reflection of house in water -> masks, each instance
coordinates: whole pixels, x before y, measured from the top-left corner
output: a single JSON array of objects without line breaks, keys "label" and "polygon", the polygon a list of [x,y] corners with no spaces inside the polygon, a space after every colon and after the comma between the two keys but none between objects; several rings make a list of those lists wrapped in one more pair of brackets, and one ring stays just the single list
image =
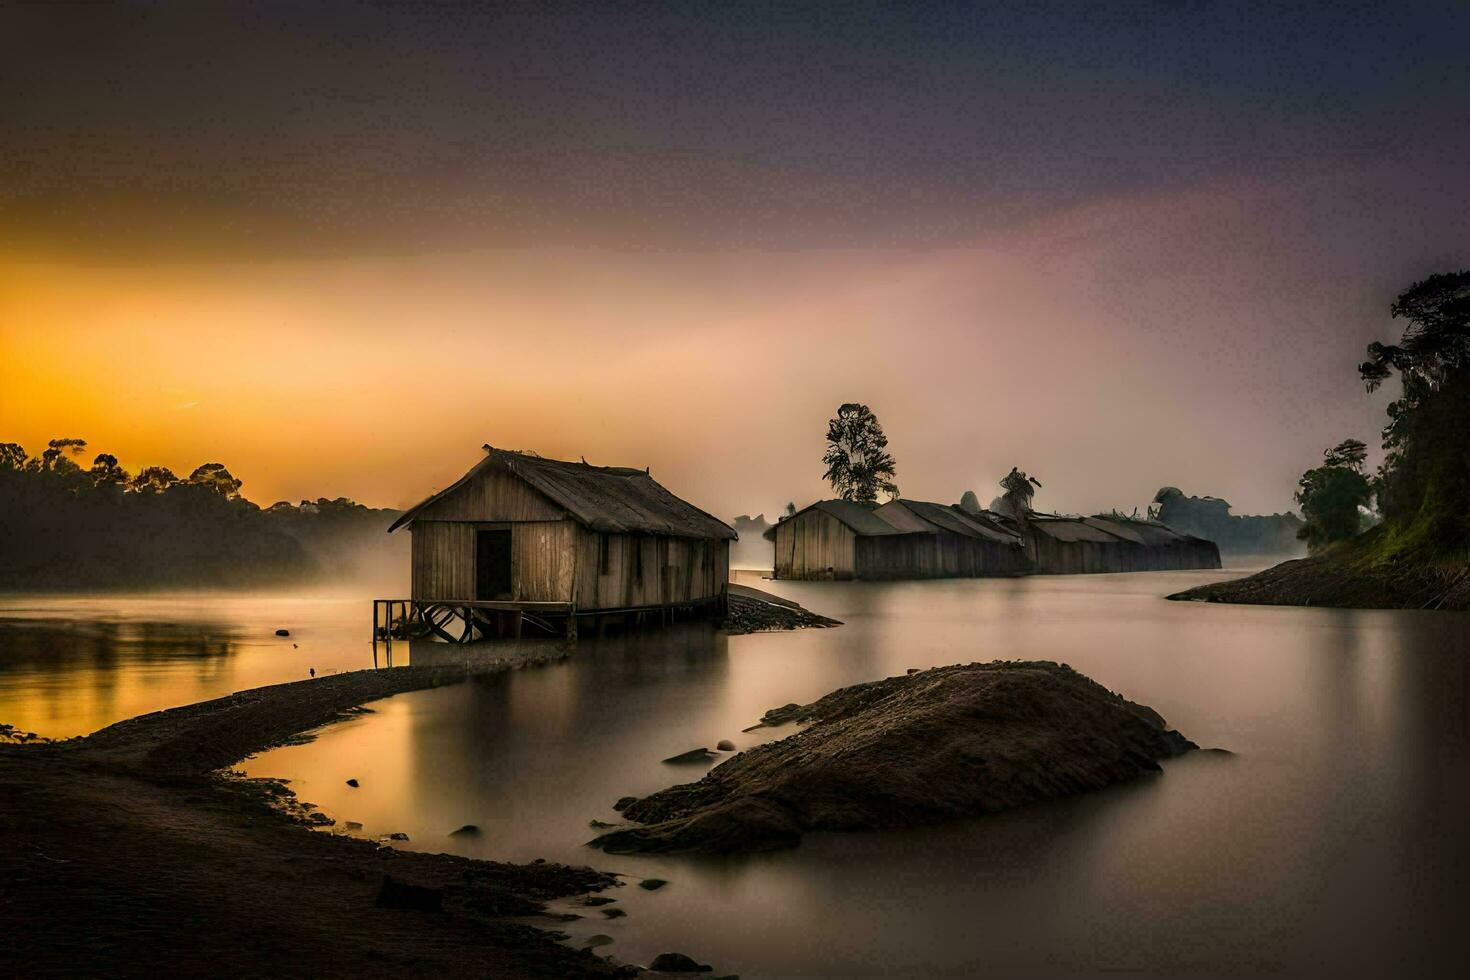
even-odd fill
[{"label": "reflection of house in water", "polygon": [[898,498],[880,506],[841,500],[822,500],[780,521],[770,534],[774,544],[774,574],[777,579],[862,579],[866,580],[1004,576],[1034,573],[1090,573],[1221,567],[1218,550],[1212,542],[1178,533],[1158,523],[1113,515],[1089,518],[1028,514],[1024,523],[994,512]]},{"label": "reflection of house in water", "polygon": [[667,491],[645,470],[560,461],[485,446],[487,456],[457,482],[406,512],[388,530],[407,525],[412,535],[412,606],[434,628],[433,615],[460,617],[466,630],[459,640],[500,630],[510,617],[510,629],[519,634],[521,622],[573,624],[576,616],[657,613],[665,619],[677,610],[713,609],[720,603],[728,579],[730,527]]}]

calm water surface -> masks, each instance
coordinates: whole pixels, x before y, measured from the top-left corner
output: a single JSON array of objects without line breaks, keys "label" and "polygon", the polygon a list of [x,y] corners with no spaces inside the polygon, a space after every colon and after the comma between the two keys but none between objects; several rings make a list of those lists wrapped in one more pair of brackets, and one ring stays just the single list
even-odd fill
[{"label": "calm water surface", "polygon": [[[378,701],[375,713],[326,729],[314,743],[267,752],[245,766],[253,774],[289,777],[298,793],[370,835],[406,831],[411,847],[509,859],[542,857],[670,880],[663,890],[618,889],[624,920],[591,915],[566,927],[576,941],[599,932],[616,940],[604,950],[632,963],[677,949],[741,976],[1194,974],[1431,975],[1448,971],[1470,903],[1470,707],[1470,618],[1457,614],[1276,609],[1162,602],[1159,595],[1221,576],[1218,571],[889,584],[762,583],[847,623],[839,629],[725,638],[699,627],[588,641],[564,664]],[[1089,796],[937,828],[899,833],[810,836],[794,851],[732,859],[608,856],[585,848],[591,819],[616,820],[611,801],[696,777],[701,770],[660,764],[660,758],[727,737],[743,748],[786,732],[740,733],[770,707],[916,667],[995,658],[1063,660],[1129,697],[1150,704],[1192,739],[1236,754],[1194,754],[1165,764],[1164,775]],[[363,601],[235,596],[175,605],[166,600],[0,600],[0,720],[49,734],[73,734],[137,712],[266,682],[371,663]],[[440,645],[418,644],[414,659],[461,655]],[[447,836],[466,822],[483,828],[478,841]],[[270,635],[278,625],[294,629],[290,641]]]}]

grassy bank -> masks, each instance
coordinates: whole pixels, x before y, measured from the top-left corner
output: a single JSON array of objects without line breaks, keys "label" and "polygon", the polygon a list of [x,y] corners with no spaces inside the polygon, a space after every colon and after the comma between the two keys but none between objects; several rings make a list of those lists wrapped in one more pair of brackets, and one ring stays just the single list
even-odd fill
[{"label": "grassy bank", "polygon": [[1423,609],[1470,610],[1470,562],[1465,556],[1436,552],[1428,546],[1435,538],[1429,529],[1412,524],[1407,526],[1381,525],[1349,541],[1335,544],[1308,558],[1287,561],[1246,578],[1202,586],[1169,596],[1170,599],[1227,603],[1309,606],[1336,608]]}]

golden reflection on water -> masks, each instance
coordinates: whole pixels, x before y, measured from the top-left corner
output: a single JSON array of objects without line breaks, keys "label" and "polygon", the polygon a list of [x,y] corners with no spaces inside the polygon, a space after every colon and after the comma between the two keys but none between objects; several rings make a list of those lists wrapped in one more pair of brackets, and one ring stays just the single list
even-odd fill
[{"label": "golden reflection on water", "polygon": [[[289,777],[298,793],[369,835],[408,832],[408,847],[514,860],[543,857],[669,880],[662,891],[618,890],[627,919],[588,918],[566,924],[574,938],[606,931],[619,958],[638,963],[665,949],[685,949],[740,975],[1089,975],[1105,972],[1369,976],[1435,972],[1463,916],[1470,854],[1470,717],[1467,712],[1470,617],[1454,614],[1233,607],[1162,602],[1159,596],[1219,574],[1181,573],[893,584],[761,583],[847,623],[841,628],[728,638],[699,626],[584,641],[571,661],[376,702],[373,713],[323,730],[315,742],[268,752],[245,764],[253,774]],[[993,659],[1061,659],[1127,696],[1152,705],[1189,737],[1234,755],[1195,754],[1167,763],[1165,775],[1068,801],[902,834],[812,835],[796,851],[731,859],[609,857],[586,849],[590,819],[616,820],[610,803],[700,775],[658,760],[727,737],[743,748],[786,731],[740,732],[770,707],[918,666]],[[333,670],[370,663],[366,602],[237,596],[173,606],[130,599],[0,604],[0,719],[51,734],[72,734],[138,711],[301,675],[307,663]],[[415,644],[413,659],[465,657],[454,647]],[[482,828],[479,838],[449,836],[466,822]],[[293,629],[290,642],[271,635],[278,625]]]}]

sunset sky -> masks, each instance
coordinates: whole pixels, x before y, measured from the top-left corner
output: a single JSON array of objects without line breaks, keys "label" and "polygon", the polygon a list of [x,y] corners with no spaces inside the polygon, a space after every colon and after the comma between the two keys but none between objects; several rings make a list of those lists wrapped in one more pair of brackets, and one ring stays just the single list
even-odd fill
[{"label": "sunset sky", "polygon": [[1463,3],[1294,5],[1179,1],[1153,4],[843,4],[802,11],[790,5],[158,4],[6,6],[0,13],[0,437],[37,453],[52,436],[82,436],[129,467],[226,462],[254,501],[342,495],[401,507],[454,480],[485,444],[650,468],[672,490],[725,517],[819,497],[825,419],[845,400],[869,403],[888,431],[904,495],[952,502],[967,488],[988,501],[1012,464],[1042,479],[1037,507],[1073,512],[1144,505],[1161,484],[1227,497],[1240,513],[1286,510],[1298,474],[1344,436],[1375,443],[1387,394],[1365,396],[1354,368],[1368,340],[1390,337],[1388,302],[1414,279],[1470,265],[1470,10]]}]

